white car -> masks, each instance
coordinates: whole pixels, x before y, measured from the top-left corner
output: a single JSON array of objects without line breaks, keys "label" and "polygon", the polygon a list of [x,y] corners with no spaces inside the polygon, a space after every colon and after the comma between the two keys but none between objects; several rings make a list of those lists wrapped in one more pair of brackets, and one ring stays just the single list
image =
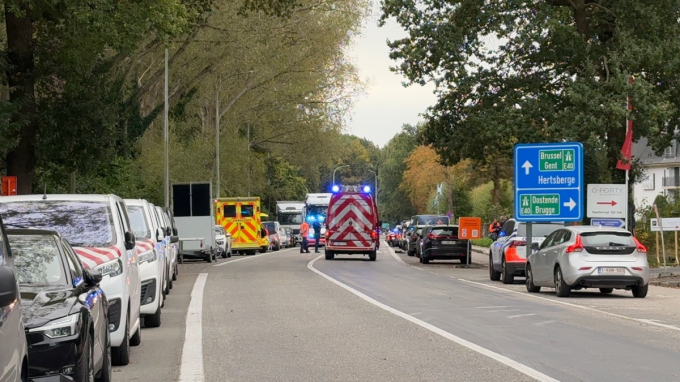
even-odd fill
[{"label": "white car", "polygon": [[0,345],[0,381],[28,381],[28,365],[27,344],[22,317],[20,293],[12,257],[7,239],[3,229],[2,221],[0,218]]},{"label": "white car", "polygon": [[217,225],[216,224],[215,228],[215,242],[218,248],[218,251],[221,257],[226,258],[231,257],[231,235],[227,234],[223,226]]},{"label": "white car", "polygon": [[130,360],[130,346],[138,346],[141,342],[141,320],[140,313],[141,285],[134,232],[132,230],[124,201],[115,195],[49,195],[38,195],[7,196],[0,198],[0,214],[7,225],[13,228],[44,228],[56,230],[73,246],[84,268],[100,270],[103,276],[100,286],[104,291],[109,302],[109,326],[112,350],[112,362],[116,365],[127,365]]},{"label": "white car", "polygon": [[141,313],[146,327],[159,327],[161,323],[161,311],[165,296],[162,290],[166,284],[166,260],[162,242],[165,238],[163,230],[156,226],[153,219],[151,206],[147,201],[140,199],[126,199],[125,201],[132,228],[136,236],[136,243],[139,268],[141,279]]},{"label": "white car", "polygon": [[177,260],[179,251],[177,246],[175,244],[179,240],[176,235],[174,235],[173,229],[168,215],[161,206],[155,206],[156,212],[162,228],[165,233],[165,237],[164,241],[166,250],[166,269],[167,279],[165,293],[168,294],[173,287],[173,281],[177,278],[172,276],[176,270]]}]

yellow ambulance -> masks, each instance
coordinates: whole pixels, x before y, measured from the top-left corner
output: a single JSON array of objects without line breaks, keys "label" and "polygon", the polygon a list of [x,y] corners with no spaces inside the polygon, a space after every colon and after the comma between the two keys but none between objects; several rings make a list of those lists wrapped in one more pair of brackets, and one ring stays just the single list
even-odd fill
[{"label": "yellow ambulance", "polygon": [[219,198],[215,200],[216,224],[223,226],[226,232],[230,233],[232,238],[232,251],[249,255],[255,254],[257,250],[262,251],[263,236],[266,240],[266,234],[264,236],[261,222],[260,197],[232,197],[230,198]]}]

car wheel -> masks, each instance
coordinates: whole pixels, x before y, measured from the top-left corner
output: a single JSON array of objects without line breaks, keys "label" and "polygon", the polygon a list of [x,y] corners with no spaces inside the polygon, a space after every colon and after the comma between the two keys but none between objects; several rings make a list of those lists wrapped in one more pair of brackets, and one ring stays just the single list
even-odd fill
[{"label": "car wheel", "polygon": [[111,382],[113,378],[112,377],[112,354],[110,344],[110,334],[108,331],[108,327],[105,327],[106,333],[105,353],[103,357],[102,366],[98,377],[94,380],[97,382]]},{"label": "car wheel", "polygon": [[645,286],[633,286],[631,289],[634,297],[637,298],[645,298],[648,292],[648,285],[643,285]]},{"label": "car wheel", "polygon": [[84,353],[80,363],[76,368],[74,378],[77,381],[90,382],[94,382],[94,368],[93,345],[92,336],[88,334],[83,351]]},{"label": "car wheel", "polygon": [[325,250],[325,260],[332,260],[334,257],[334,252],[329,250]]},{"label": "car wheel", "polygon": [[261,253],[266,253],[267,251],[267,247],[263,247],[258,251]]},{"label": "car wheel", "polygon": [[503,284],[512,284],[514,281],[514,275],[510,273],[508,273],[505,260],[503,256],[501,266],[502,268],[501,273],[501,277]]},{"label": "car wheel", "polygon": [[232,254],[230,250],[227,254],[227,258],[231,258],[232,256]]},{"label": "car wheel", "polygon": [[177,280],[178,270],[178,266],[176,263],[174,267],[173,266],[173,271],[172,280],[175,281]]},{"label": "car wheel", "polygon": [[161,326],[161,308],[159,305],[156,312],[152,315],[147,315],[144,317],[144,321],[145,327],[150,328],[156,328]]},{"label": "car wheel", "polygon": [[569,297],[571,290],[569,286],[565,282],[561,270],[558,266],[555,272],[555,285],[556,295],[559,297]]},{"label": "car wheel", "polygon": [[410,257],[413,257],[414,255],[415,254],[411,251],[407,249],[404,249],[407,251],[407,255]]},{"label": "car wheel", "polygon": [[501,280],[500,279],[501,273],[494,270],[493,263],[493,259],[491,254],[489,254],[489,274],[490,280],[495,281]]},{"label": "car wheel", "polygon": [[165,276],[168,277],[168,295],[171,292],[169,292],[172,288],[173,289],[174,284],[173,282],[173,278],[168,275],[169,276]]},{"label": "car wheel", "polygon": [[610,294],[612,293],[614,289],[612,288],[599,288],[600,292],[603,294]]},{"label": "car wheel", "polygon": [[425,264],[429,264],[430,261],[428,257],[421,255],[422,263]]},{"label": "car wheel", "polygon": [[209,263],[212,263],[212,254],[209,253],[205,255],[205,261]]},{"label": "car wheel", "polygon": [[139,325],[136,332],[135,333],[130,339],[130,345],[135,347],[140,345],[142,340],[141,339],[142,334],[141,333],[141,325]]},{"label": "car wheel", "polygon": [[112,360],[113,365],[118,366],[124,366],[128,365],[130,361],[130,357],[129,320],[129,313],[128,311],[126,323],[124,331],[124,337],[119,347],[112,348]]},{"label": "car wheel", "polygon": [[[460,260],[461,264],[465,264],[468,265],[472,262],[471,261],[472,260],[467,258],[469,257],[467,255],[465,256],[460,258]],[[469,262],[468,260],[469,260],[470,260]]]},{"label": "car wheel", "polygon": [[373,251],[369,253],[369,260],[371,261],[375,261],[376,259],[376,251]]},{"label": "car wheel", "polygon": [[527,265],[526,272],[526,288],[529,293],[536,293],[540,292],[541,288],[542,287],[536,286],[533,282],[533,276],[531,268],[528,263]]}]

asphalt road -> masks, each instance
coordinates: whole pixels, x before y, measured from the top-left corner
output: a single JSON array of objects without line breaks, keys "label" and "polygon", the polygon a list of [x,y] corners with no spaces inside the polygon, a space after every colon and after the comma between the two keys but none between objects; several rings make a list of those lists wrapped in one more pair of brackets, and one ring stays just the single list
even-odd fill
[{"label": "asphalt road", "polygon": [[131,365],[115,369],[114,381],[435,381],[665,381],[680,380],[680,367],[676,366],[680,344],[680,294],[664,288],[651,287],[647,299],[634,299],[626,291],[604,296],[597,293],[575,292],[570,299],[557,299],[550,289],[538,295],[527,295],[520,279],[514,286],[488,281],[488,271],[480,267],[471,269],[459,268],[456,262],[438,262],[426,267],[403,254],[395,253],[384,245],[374,263],[357,256],[327,261],[317,254],[301,254],[295,249],[246,257],[240,256],[214,263],[194,262],[181,265],[180,276],[165,305],[161,329],[144,329],[142,345],[133,349]]}]

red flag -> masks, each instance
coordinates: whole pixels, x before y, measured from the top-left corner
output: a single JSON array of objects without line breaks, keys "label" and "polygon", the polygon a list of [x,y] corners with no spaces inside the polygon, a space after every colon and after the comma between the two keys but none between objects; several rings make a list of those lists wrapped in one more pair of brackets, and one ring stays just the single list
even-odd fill
[{"label": "red flag", "polygon": [[[633,120],[627,120],[627,128],[626,135],[621,151],[621,159],[617,163],[616,168],[622,170],[630,170],[631,166],[632,154],[633,132]],[[632,112],[633,107],[630,101],[630,97],[628,97],[628,110]],[[632,84],[634,80],[632,76],[631,76],[628,82]]]}]

